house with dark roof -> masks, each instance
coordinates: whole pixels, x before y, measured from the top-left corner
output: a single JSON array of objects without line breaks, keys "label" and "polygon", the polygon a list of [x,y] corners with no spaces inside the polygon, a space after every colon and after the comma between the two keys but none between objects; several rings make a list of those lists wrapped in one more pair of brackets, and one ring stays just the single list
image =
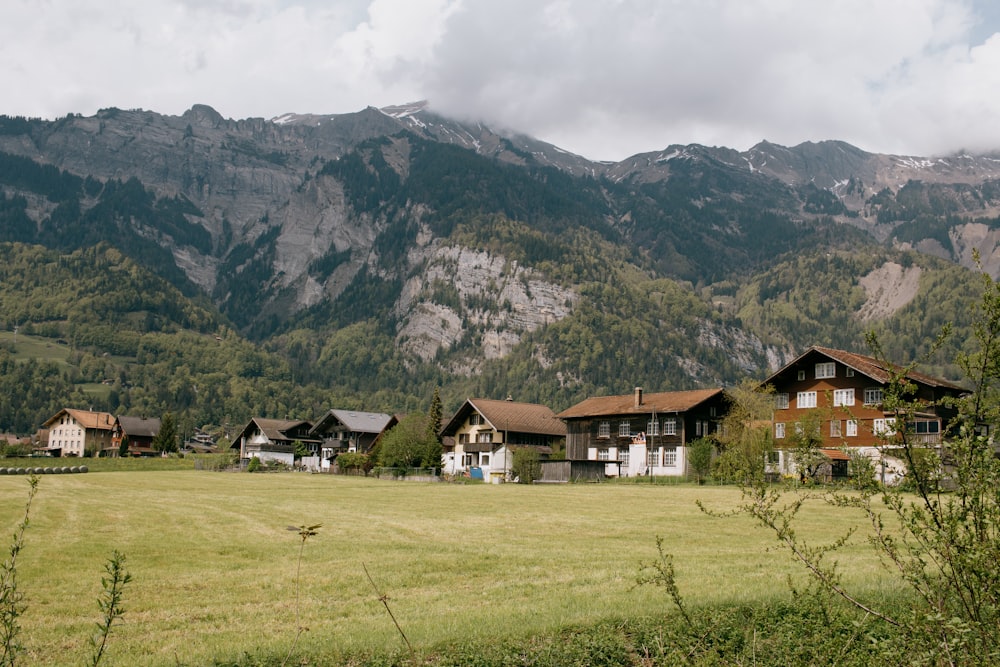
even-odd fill
[{"label": "house with dark roof", "polygon": [[[121,455],[126,456],[140,457],[156,456],[160,453],[153,449],[153,441],[161,429],[161,420],[157,418],[152,418],[129,416],[117,416],[112,429],[110,446],[105,450],[106,455],[115,456]],[[126,451],[122,452],[122,444],[125,443]]]},{"label": "house with dark roof", "polygon": [[282,420],[253,417],[239,433],[231,445],[231,449],[239,448],[241,464],[257,457],[261,462],[276,461],[289,466],[294,465],[296,442],[301,443],[313,455],[318,456],[320,452],[321,440],[311,434],[312,424],[307,420]]},{"label": "house with dark roof", "polygon": [[[820,449],[836,467],[838,460],[845,469],[849,453],[865,454],[876,464],[876,474],[889,483],[906,469],[904,463],[891,455],[891,437],[902,425],[895,423],[895,414],[883,408],[885,390],[892,377],[902,372],[902,367],[888,364],[872,357],[827,347],[813,346],[764,380],[761,386],[774,388],[774,407],[772,429],[777,455],[771,464],[775,471],[784,474],[796,474],[796,466],[791,441],[794,433],[805,423],[819,427]],[[917,389],[909,398],[925,405],[905,427],[909,440],[931,447],[939,447],[955,411],[939,404],[942,398],[960,396],[968,392],[959,385],[912,370],[904,375]]]},{"label": "house with dark roof", "polygon": [[320,455],[322,468],[328,470],[340,453],[349,452],[368,453],[383,433],[394,426],[398,422],[397,417],[382,413],[335,409],[330,409],[312,428],[309,435],[321,441]]},{"label": "house with dark roof", "polygon": [[506,481],[509,477],[515,451],[520,448],[531,448],[545,459],[566,436],[566,426],[547,406],[513,401],[478,398],[468,398],[441,430],[444,447],[442,465],[444,474],[466,474],[495,482]]},{"label": "house with dark roof", "polygon": [[687,447],[692,440],[715,435],[727,408],[727,398],[722,388],[652,393],[646,394],[639,386],[630,394],[589,398],[557,414],[566,424],[566,459],[573,461],[605,461],[605,475],[610,476],[682,476],[688,473]]},{"label": "house with dark roof", "polygon": [[98,453],[110,446],[112,430],[115,419],[110,413],[71,409],[61,410],[43,424],[42,429],[48,432],[48,441],[43,453],[53,456],[71,456],[82,457],[88,452]]}]

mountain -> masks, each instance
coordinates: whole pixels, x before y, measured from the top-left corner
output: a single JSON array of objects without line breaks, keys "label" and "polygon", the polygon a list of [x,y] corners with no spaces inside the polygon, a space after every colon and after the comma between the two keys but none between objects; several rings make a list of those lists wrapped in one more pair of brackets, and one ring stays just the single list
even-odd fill
[{"label": "mountain", "polygon": [[[65,256],[97,247],[114,250],[176,291],[172,298],[212,312],[213,327],[248,341],[271,364],[286,364],[290,381],[380,409],[411,408],[436,385],[454,402],[470,394],[507,396],[564,406],[590,393],[628,391],[634,385],[676,390],[761,376],[812,343],[862,349],[865,329],[880,329],[904,360],[918,353],[936,323],[966,321],[975,289],[974,250],[991,276],[1000,273],[1000,161],[983,155],[925,158],[872,154],[836,140],[785,147],[763,142],[744,152],[719,147],[673,146],[613,163],[591,161],[529,137],[443,117],[419,103],[338,115],[286,115],[273,119],[229,120],[198,104],[180,116],[116,108],[52,121],[0,116],[0,242],[41,246]],[[15,308],[0,301],[0,319],[67,339],[67,319]],[[161,396],[143,405],[199,410],[197,399]],[[237,403],[203,412],[202,419],[220,421]],[[101,346],[73,338],[73,344],[94,353]],[[956,373],[940,356],[935,361],[943,372]]]}]

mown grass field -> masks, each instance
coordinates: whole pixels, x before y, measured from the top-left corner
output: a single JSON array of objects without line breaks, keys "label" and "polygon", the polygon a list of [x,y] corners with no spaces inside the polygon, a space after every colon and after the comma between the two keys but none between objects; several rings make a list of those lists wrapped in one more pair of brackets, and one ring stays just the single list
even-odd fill
[{"label": "mown grass field", "polygon": [[[692,607],[761,601],[789,596],[786,575],[802,571],[767,533],[745,517],[717,518],[700,512],[696,499],[719,511],[735,507],[740,499],[737,488],[622,484],[552,485],[468,485],[405,483],[302,473],[254,474],[187,470],[110,472],[42,476],[18,565],[18,582],[27,606],[21,619],[27,665],[83,665],[89,655],[88,641],[100,616],[97,604],[104,564],[113,549],[125,553],[133,580],[125,592],[125,618],[113,631],[106,665],[201,665],[254,652],[282,655],[291,645],[297,626],[305,627],[295,654],[399,650],[403,642],[364,572],[366,567],[413,645],[421,652],[453,642],[512,642],[570,625],[665,614],[672,606],[661,588],[634,585],[642,563],[654,560],[658,535],[674,558],[680,590]],[[847,581],[878,595],[880,566],[859,534],[838,557]],[[802,536],[829,541],[859,521],[845,510],[816,505],[803,514]],[[0,476],[0,525],[9,537],[22,517],[29,484],[24,477]],[[288,526],[323,524],[302,550],[300,589],[296,577],[301,538]]]}]

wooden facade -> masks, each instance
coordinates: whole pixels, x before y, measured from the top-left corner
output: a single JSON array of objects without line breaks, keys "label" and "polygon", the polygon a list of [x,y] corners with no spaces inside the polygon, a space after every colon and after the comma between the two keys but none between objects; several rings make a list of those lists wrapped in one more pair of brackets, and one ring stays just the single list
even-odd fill
[{"label": "wooden facade", "polygon": [[636,388],[632,394],[589,398],[556,415],[566,422],[567,459],[578,461],[597,461],[605,463],[607,476],[632,476],[645,475],[682,476],[689,473],[687,447],[692,440],[716,435],[729,403],[722,388],[644,394],[642,388]]}]

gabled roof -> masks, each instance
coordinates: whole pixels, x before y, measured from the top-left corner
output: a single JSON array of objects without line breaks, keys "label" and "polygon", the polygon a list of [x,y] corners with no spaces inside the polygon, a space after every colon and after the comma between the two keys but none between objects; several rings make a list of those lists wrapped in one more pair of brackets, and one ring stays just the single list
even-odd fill
[{"label": "gabled roof", "polygon": [[115,418],[112,414],[104,412],[98,412],[66,408],[61,410],[43,424],[43,427],[48,427],[60,419],[63,414],[67,414],[85,429],[111,430],[114,424]]},{"label": "gabled roof", "polygon": [[[887,383],[890,378],[890,371],[898,373],[903,371],[903,367],[895,364],[886,364],[873,357],[836,349],[819,346],[812,346],[792,361],[768,377],[763,384],[769,384],[791,367],[798,365],[811,355],[819,355],[838,362],[871,379],[881,384]],[[966,390],[957,384],[916,371],[911,371],[905,375],[910,381],[932,387],[937,387],[961,392]]]},{"label": "gabled roof", "polygon": [[549,407],[539,404],[480,398],[469,398],[459,409],[448,423],[442,430],[442,435],[452,435],[465,420],[472,411],[478,412],[494,430],[554,436],[565,436],[566,432],[565,424],[559,420]]},{"label": "gabled roof", "polygon": [[367,412],[337,409],[331,409],[320,419],[312,429],[312,434],[329,432],[330,427],[338,423],[343,424],[348,432],[379,434],[389,426],[395,418],[384,413]]},{"label": "gabled roof", "polygon": [[653,412],[662,413],[681,413],[686,412],[711,399],[721,396],[725,391],[721,388],[653,393],[646,394],[639,392],[641,399],[636,406],[636,393],[621,395],[588,398],[558,414],[557,418],[566,419],[607,416],[649,414]]},{"label": "gabled roof", "polygon": [[127,435],[134,437],[146,437],[151,438],[157,435],[161,427],[161,420],[158,418],[151,418],[128,416],[119,416],[117,420],[122,432]]},{"label": "gabled roof", "polygon": [[303,441],[314,442],[310,439],[301,437],[290,437],[285,433],[298,427],[304,425],[308,428],[311,427],[311,422],[304,420],[283,420],[254,417],[250,421],[241,431],[238,437],[234,440],[234,444],[238,443],[239,439],[244,436],[251,427],[255,425],[271,442],[278,442],[298,440]]}]

